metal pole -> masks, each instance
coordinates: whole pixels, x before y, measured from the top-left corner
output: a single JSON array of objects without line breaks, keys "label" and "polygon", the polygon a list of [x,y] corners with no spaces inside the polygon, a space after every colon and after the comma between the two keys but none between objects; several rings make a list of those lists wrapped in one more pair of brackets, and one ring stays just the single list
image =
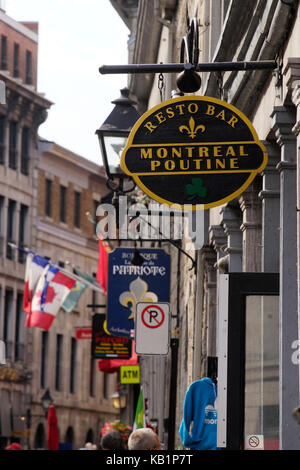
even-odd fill
[{"label": "metal pole", "polygon": [[102,65],[99,69],[100,74],[126,74],[149,73],[168,73],[186,71],[206,72],[209,71],[242,71],[251,70],[268,69],[272,70],[278,67],[276,61],[270,60],[266,61],[235,62],[225,62],[203,63],[194,65],[190,63],[183,63],[175,64],[177,63],[165,64],[137,64],[115,65]]},{"label": "metal pole", "polygon": [[175,444],[175,435],[176,413],[176,406],[177,384],[178,360],[178,348],[179,342],[178,338],[171,338],[171,366],[170,387],[169,408],[168,431],[168,450],[174,450]]}]

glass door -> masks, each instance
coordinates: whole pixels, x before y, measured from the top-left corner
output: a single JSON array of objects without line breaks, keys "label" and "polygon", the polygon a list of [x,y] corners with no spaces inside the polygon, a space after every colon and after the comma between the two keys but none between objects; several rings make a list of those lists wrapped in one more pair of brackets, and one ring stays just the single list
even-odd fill
[{"label": "glass door", "polygon": [[218,445],[229,450],[260,449],[279,449],[279,290],[279,273],[231,273],[220,275],[218,291],[218,330],[217,334],[218,368]]},{"label": "glass door", "polygon": [[245,312],[245,383],[244,426],[244,449],[250,449],[257,448],[267,450],[279,450],[279,444],[279,296],[272,296],[247,295],[246,299]]}]

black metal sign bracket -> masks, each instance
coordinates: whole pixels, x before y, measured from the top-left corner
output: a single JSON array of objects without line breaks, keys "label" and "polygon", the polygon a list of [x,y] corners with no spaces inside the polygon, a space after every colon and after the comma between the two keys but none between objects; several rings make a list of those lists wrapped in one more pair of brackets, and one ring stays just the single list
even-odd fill
[{"label": "black metal sign bracket", "polygon": [[199,57],[199,24],[197,18],[193,18],[190,22],[187,12],[187,33],[182,39],[180,53],[180,63],[162,64],[164,63],[154,64],[138,64],[116,65],[102,65],[99,69],[100,74],[124,74],[157,73],[178,73],[177,84],[179,90],[186,93],[199,91],[201,84],[201,79],[197,72],[214,72],[237,71],[259,70],[266,69],[273,70],[279,67],[275,60],[255,61],[225,62],[198,63]]}]

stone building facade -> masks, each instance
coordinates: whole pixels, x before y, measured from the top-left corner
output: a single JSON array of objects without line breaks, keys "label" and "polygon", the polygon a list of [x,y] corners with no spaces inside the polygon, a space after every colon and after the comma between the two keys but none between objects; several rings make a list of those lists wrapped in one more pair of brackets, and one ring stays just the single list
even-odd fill
[{"label": "stone building facade", "polygon": [[[182,445],[178,433],[187,387],[194,381],[211,374],[218,361],[218,444],[229,449],[245,449],[248,445],[247,436],[255,434],[263,437],[265,449],[299,449],[299,428],[292,414],[299,401],[298,317],[299,313],[299,170],[297,162],[299,158],[299,48],[300,9],[298,0],[243,1],[239,0],[198,0],[176,1],[171,0],[130,2],[119,0],[110,1],[121,16],[127,18],[131,27],[129,63],[179,63],[182,38],[186,34],[188,21],[196,17],[199,34],[199,63],[217,62],[276,61],[275,69],[243,71],[231,70],[200,72],[202,83],[197,94],[221,99],[236,107],[249,118],[268,153],[268,166],[240,196],[226,204],[205,211],[204,224],[198,229],[204,231],[202,248],[193,250],[189,240],[184,240],[182,246],[195,258],[197,270],[189,270],[189,261],[184,255],[180,256],[180,276],[173,278],[178,286],[171,299],[172,310],[178,317],[179,342],[177,360],[177,388],[165,395],[176,401],[176,421],[160,430],[160,436],[167,443],[173,431],[175,436],[173,446]],[[163,86],[159,74],[139,74],[128,76],[129,88],[142,112],[163,100],[171,98],[171,90],[177,90],[176,74],[163,74]],[[164,404],[164,419],[170,418],[169,402]],[[153,392],[149,391],[148,402],[156,400]],[[173,257],[173,267],[178,264]],[[159,383],[155,392],[159,394]],[[170,355],[166,360],[172,362]]]},{"label": "stone building facade", "polygon": [[[91,327],[93,313],[104,312],[105,297],[101,294],[87,287],[74,310],[67,312],[61,309],[48,332],[35,327],[33,332],[32,359],[34,366],[32,378],[32,444],[34,448],[45,445],[46,427],[39,415],[41,411],[40,397],[48,388],[56,406],[61,443],[76,449],[88,442],[99,444],[100,429],[106,421],[113,421],[117,416],[117,411],[113,408],[110,397],[116,390],[116,374],[104,374],[97,369],[97,360],[91,358],[91,339],[76,339],[76,330],[80,328]],[[95,164],[53,142],[39,139],[39,169],[37,231],[37,252],[42,256],[49,257],[52,262],[71,272],[74,266],[82,272],[91,276],[96,276],[98,262],[98,245],[94,225],[91,220],[95,217],[96,209],[103,195],[107,192],[102,168]],[[87,307],[96,304],[103,307]]]}]

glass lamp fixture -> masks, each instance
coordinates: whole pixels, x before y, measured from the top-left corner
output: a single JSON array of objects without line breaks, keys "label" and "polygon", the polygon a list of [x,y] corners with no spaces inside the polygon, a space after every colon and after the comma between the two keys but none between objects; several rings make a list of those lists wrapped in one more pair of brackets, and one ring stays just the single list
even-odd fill
[{"label": "glass lamp fixture", "polygon": [[112,403],[114,408],[119,409],[125,408],[126,406],[126,395],[117,391],[118,392],[113,393],[111,396]]},{"label": "glass lamp fixture", "polygon": [[[96,132],[98,136],[103,163],[107,176],[109,185],[111,180],[118,179],[120,185],[124,186],[122,180],[126,179],[132,181],[121,169],[120,162],[121,153],[125,146],[130,132],[135,122],[139,119],[140,115],[134,106],[135,102],[129,98],[129,88],[124,88],[120,90],[122,96],[112,101],[115,106],[104,122]],[[134,186],[133,184],[131,190],[132,190]]]}]

